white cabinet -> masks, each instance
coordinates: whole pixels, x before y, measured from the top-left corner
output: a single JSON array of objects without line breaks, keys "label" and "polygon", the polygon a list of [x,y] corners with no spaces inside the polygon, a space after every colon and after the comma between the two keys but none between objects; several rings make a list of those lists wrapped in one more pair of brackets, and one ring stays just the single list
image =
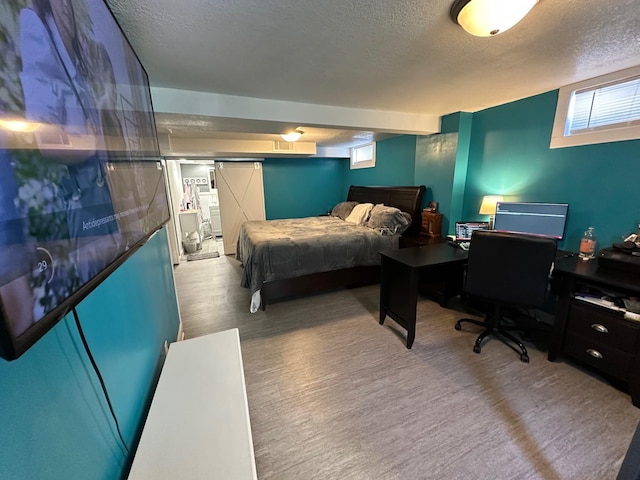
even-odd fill
[{"label": "white cabinet", "polygon": [[210,218],[212,229],[212,233],[214,237],[222,235],[222,230],[220,214],[220,210],[218,205],[210,205],[209,208]]}]

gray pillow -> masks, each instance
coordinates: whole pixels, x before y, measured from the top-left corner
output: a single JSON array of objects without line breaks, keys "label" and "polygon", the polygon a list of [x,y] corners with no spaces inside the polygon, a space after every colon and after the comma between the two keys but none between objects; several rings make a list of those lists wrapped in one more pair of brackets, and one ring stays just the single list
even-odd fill
[{"label": "gray pillow", "polygon": [[389,235],[400,234],[407,230],[411,224],[411,215],[396,208],[380,205],[376,205],[372,210],[368,221],[366,225],[371,228],[379,232],[383,235]]},{"label": "gray pillow", "polygon": [[358,203],[354,201],[348,201],[346,202],[342,202],[335,205],[331,212],[331,216],[335,216],[345,220],[349,215],[353,209]]}]

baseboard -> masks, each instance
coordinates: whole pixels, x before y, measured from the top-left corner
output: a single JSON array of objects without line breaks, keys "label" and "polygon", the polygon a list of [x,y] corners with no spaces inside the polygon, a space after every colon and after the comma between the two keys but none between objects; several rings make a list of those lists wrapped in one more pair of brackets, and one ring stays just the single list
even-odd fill
[{"label": "baseboard", "polygon": [[184,334],[183,325],[182,321],[180,321],[178,330],[177,335],[176,341],[178,341],[179,342],[184,340]]}]

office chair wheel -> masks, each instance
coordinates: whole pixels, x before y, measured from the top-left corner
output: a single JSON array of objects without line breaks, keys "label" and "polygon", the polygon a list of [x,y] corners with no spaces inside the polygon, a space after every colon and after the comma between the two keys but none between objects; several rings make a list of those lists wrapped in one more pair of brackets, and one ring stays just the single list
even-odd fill
[{"label": "office chair wheel", "polygon": [[477,345],[474,345],[473,350],[473,352],[478,354],[481,353],[481,347]]},{"label": "office chair wheel", "polygon": [[520,358],[522,362],[527,363],[529,363],[529,356],[526,354],[521,354]]}]

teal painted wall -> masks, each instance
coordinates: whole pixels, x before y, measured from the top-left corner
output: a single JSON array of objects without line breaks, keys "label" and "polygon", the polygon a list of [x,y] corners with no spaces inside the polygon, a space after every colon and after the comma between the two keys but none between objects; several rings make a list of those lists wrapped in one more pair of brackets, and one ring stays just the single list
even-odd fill
[{"label": "teal painted wall", "polygon": [[448,133],[417,137],[415,160],[415,184],[423,184],[427,187],[426,196],[426,201],[438,201],[438,211],[443,214],[442,232],[448,233],[450,225],[458,219],[452,213],[452,195],[454,191],[454,177],[456,169],[456,157],[458,142],[458,133]]},{"label": "teal painted wall", "polygon": [[349,159],[340,158],[265,158],[263,164],[263,177],[266,219],[289,218],[296,218],[319,215],[328,211],[337,203],[345,200],[350,185],[375,185],[379,186],[396,185],[414,185],[416,141],[416,136],[405,135],[378,142],[376,146],[376,167],[372,168],[353,170],[349,169]]},{"label": "teal painted wall", "polygon": [[346,198],[347,193],[350,185],[382,186],[393,186],[414,185],[416,141],[416,136],[410,135],[404,135],[377,142],[376,147],[376,167],[350,170],[349,161],[345,161],[343,177],[344,181],[342,198]]},{"label": "teal painted wall", "polygon": [[427,136],[418,137],[417,141],[415,165],[415,183],[427,185],[426,201],[438,201],[438,211],[443,214],[442,231],[444,235],[454,233],[455,222],[461,220],[471,220],[464,215],[464,200],[470,152],[469,148],[472,129],[473,113],[461,112],[445,116],[441,120],[441,133]]},{"label": "teal painted wall", "polygon": [[298,218],[326,213],[337,203],[345,200],[350,185],[374,185],[381,186],[414,185],[416,141],[416,136],[405,135],[378,142],[376,146],[376,167],[353,170],[349,169],[349,160],[341,158],[266,158],[263,163],[263,176],[266,219],[287,218]]},{"label": "teal painted wall", "polygon": [[581,234],[589,226],[594,226],[599,238],[599,248],[621,240],[622,235],[636,230],[640,219],[638,204],[638,168],[640,157],[640,140],[554,149],[550,149],[549,145],[558,92],[554,91],[478,112],[474,114],[470,148],[470,158],[463,211],[471,218],[476,218],[482,195],[496,193],[509,195],[509,199],[525,201],[566,202],[570,204],[569,217],[562,249],[577,250]]},{"label": "teal painted wall", "polygon": [[[116,479],[126,473],[130,459],[122,448],[99,383],[80,341],[72,315],[70,313],[20,358],[11,362],[0,360],[2,429],[0,435],[0,479]],[[126,442],[131,451],[138,437],[164,355],[163,342],[175,340],[179,321],[167,235],[164,229],[154,236],[79,305],[77,311],[88,342],[103,376]]]},{"label": "teal painted wall", "polygon": [[458,133],[461,127],[461,122],[463,115],[472,116],[474,115],[472,114],[461,112],[455,113],[443,116],[440,121],[441,126],[440,133]]},{"label": "teal painted wall", "polygon": [[455,221],[466,221],[467,219],[464,213],[464,201],[466,189],[470,159],[470,152],[469,148],[473,124],[473,114],[461,112],[457,114],[458,120],[458,146],[456,154],[456,165],[453,182],[451,197],[451,221],[449,225],[448,233],[451,234],[455,233]]},{"label": "teal painted wall", "polygon": [[342,178],[344,165],[349,163],[348,159],[324,158],[266,158],[263,163],[263,177],[266,219],[291,218],[298,218],[318,215],[330,211],[337,202],[344,201]]}]

